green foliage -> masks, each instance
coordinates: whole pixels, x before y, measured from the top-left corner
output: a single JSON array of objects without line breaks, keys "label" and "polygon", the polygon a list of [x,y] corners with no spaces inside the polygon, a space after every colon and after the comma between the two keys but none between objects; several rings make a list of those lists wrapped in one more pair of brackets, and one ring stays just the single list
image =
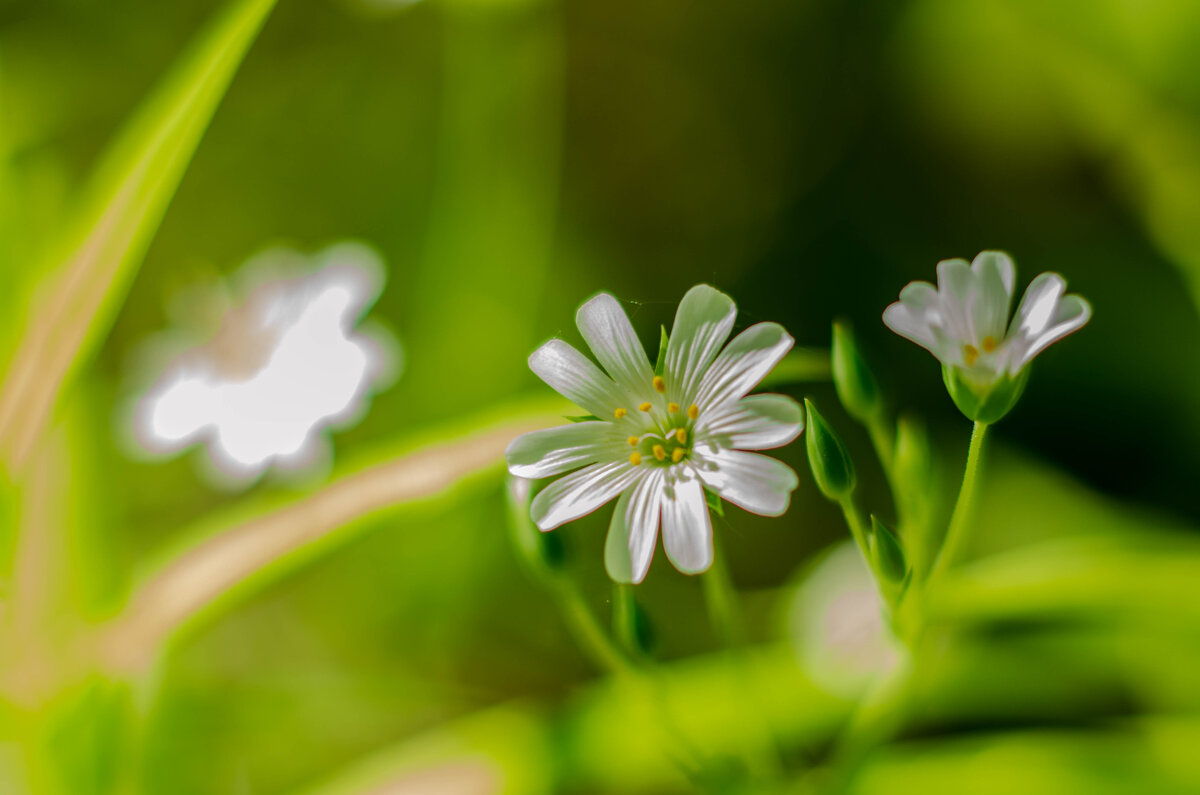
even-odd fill
[{"label": "green foliage", "polygon": [[810,400],[804,399],[807,421],[805,439],[809,464],[817,484],[823,494],[830,500],[839,501],[849,496],[855,488],[855,470],[849,454],[837,433],[818,411]]},{"label": "green foliage", "polygon": [[833,323],[831,355],[833,381],[842,404],[850,415],[861,422],[868,423],[873,422],[883,408],[878,385],[859,349],[850,326],[845,320]]}]

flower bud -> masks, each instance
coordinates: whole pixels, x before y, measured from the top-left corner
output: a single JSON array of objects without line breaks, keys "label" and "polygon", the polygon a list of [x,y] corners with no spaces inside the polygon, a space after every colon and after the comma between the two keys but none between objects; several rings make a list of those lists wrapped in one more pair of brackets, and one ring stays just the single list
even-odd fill
[{"label": "flower bud", "polygon": [[1015,376],[1007,375],[981,382],[976,381],[961,368],[943,364],[943,379],[949,393],[958,408],[970,420],[985,424],[991,424],[1003,418],[1016,404],[1024,390],[1030,369],[1027,365]]},{"label": "flower bud", "polygon": [[816,483],[824,495],[831,500],[839,501],[849,496],[855,485],[855,474],[852,462],[841,440],[817,410],[810,400],[804,399],[807,416],[806,444],[809,461]]},{"label": "flower bud", "polygon": [[879,575],[893,585],[902,583],[907,575],[908,565],[903,547],[896,535],[872,514],[872,526],[871,549],[873,567]]},{"label": "flower bud", "polygon": [[849,324],[843,320],[834,322],[831,353],[832,377],[839,398],[848,413],[860,422],[867,423],[883,408],[877,383],[866,362],[861,355]]}]

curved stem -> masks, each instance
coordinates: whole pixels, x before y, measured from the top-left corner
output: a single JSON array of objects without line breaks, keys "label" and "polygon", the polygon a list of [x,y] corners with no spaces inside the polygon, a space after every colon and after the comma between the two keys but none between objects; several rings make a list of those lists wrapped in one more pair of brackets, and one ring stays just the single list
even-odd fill
[{"label": "curved stem", "polygon": [[723,647],[730,648],[741,645],[746,639],[738,605],[738,599],[732,583],[723,551],[714,536],[714,559],[710,569],[701,576],[701,581],[708,615],[715,635]]},{"label": "curved stem", "polygon": [[564,578],[556,583],[553,591],[559,603],[561,612],[577,642],[588,657],[600,668],[614,674],[629,675],[635,673],[635,664],[617,644],[600,623],[573,582]]},{"label": "curved stem", "polygon": [[929,576],[929,581],[934,581],[950,566],[957,556],[964,540],[975,496],[979,463],[985,434],[988,427],[986,423],[976,422],[973,429],[962,484],[943,544]]}]

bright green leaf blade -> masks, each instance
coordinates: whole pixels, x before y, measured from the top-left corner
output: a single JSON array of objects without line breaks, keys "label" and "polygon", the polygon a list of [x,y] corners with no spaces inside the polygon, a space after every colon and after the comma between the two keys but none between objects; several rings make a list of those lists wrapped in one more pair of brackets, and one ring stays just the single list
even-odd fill
[{"label": "bright green leaf blade", "polygon": [[276,0],[235,0],[174,68],[121,133],[102,160],[72,219],[47,254],[55,283],[38,285],[41,300],[33,303],[22,334],[17,340],[0,399],[0,432],[9,439],[4,453],[11,465],[23,460],[72,370],[105,333],[208,124],[241,61]]}]

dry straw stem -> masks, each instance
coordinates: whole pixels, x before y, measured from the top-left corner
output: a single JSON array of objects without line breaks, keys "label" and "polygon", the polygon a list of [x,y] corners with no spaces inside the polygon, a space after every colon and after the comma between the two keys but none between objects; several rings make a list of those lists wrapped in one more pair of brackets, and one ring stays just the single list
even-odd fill
[{"label": "dry straw stem", "polygon": [[120,670],[137,670],[152,662],[161,643],[176,629],[236,587],[282,559],[330,535],[339,528],[391,506],[437,497],[472,475],[501,464],[507,444],[519,434],[561,423],[559,415],[541,413],[497,422],[460,438],[430,444],[341,478],[317,492],[281,508],[243,522],[202,541],[147,579],[115,622],[102,630],[97,651],[104,663]]}]

